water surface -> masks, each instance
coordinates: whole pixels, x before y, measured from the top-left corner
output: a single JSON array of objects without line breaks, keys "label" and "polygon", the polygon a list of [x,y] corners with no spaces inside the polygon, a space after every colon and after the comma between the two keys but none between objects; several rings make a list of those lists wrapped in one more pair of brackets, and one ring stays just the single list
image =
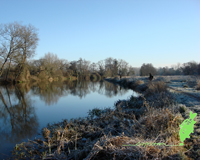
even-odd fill
[{"label": "water surface", "polygon": [[131,90],[122,88],[120,86],[104,81],[100,82],[80,81],[82,82],[74,81],[72,82],[65,82],[30,84],[20,84],[13,86],[0,86],[0,141],[1,139],[0,148],[0,159],[6,158],[15,145],[15,144],[20,143],[28,139],[32,139],[40,137],[39,133],[43,127],[46,127],[48,123],[55,123],[67,118],[69,121],[71,118],[86,117],[90,109],[96,108],[104,108],[108,107],[113,108],[115,102],[120,99],[126,99],[136,93]]}]

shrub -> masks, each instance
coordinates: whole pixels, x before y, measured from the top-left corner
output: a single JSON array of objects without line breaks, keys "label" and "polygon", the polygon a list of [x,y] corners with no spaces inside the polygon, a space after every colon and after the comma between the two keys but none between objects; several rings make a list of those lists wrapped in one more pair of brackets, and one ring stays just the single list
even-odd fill
[{"label": "shrub", "polygon": [[148,85],[148,89],[146,91],[145,96],[151,95],[154,94],[163,92],[167,92],[167,88],[168,88],[166,84],[162,81],[157,81],[159,82],[153,82],[155,83],[150,82]]},{"label": "shrub", "polygon": [[97,108],[93,108],[95,109],[89,110],[88,115],[92,118],[95,116],[99,117],[101,114],[102,110]]},{"label": "shrub", "polygon": [[46,74],[44,70],[42,72],[41,70],[38,76],[39,79],[46,79]]},{"label": "shrub", "polygon": [[143,82],[145,81],[139,80],[134,81],[132,82],[130,87],[134,89],[139,86],[145,83]]},{"label": "shrub", "polygon": [[156,109],[153,107],[151,107],[147,106],[147,111],[146,111],[144,116],[139,119],[139,123],[142,124],[143,128],[142,129],[143,135],[145,139],[148,138],[152,139],[156,138],[157,134],[159,133],[163,133],[163,137],[162,138],[166,140],[166,142],[169,137],[168,136],[173,136],[173,140],[174,138],[174,142],[179,143],[180,139],[175,134],[174,137],[173,134],[174,132],[178,133],[179,131],[179,126],[182,122],[184,120],[181,114],[179,114],[179,113],[175,115],[173,111],[169,108]]},{"label": "shrub", "polygon": [[181,105],[179,109],[180,113],[185,113],[187,109],[185,105]]}]

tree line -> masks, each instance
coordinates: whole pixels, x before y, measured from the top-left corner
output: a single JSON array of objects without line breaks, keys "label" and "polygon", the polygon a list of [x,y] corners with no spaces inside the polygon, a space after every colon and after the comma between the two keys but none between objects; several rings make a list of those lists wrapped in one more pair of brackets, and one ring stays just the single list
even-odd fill
[{"label": "tree line", "polygon": [[[45,54],[45,56],[37,60],[30,60],[30,58],[34,57],[36,48],[38,44],[38,34],[37,30],[34,26],[30,25],[24,25],[14,22],[15,23],[3,24],[0,25],[0,77],[2,77],[6,80],[17,81],[23,81],[31,78],[35,80],[40,79],[47,79],[63,77],[73,77],[81,79],[95,79],[98,77],[103,78],[101,77],[126,76],[131,76],[138,72],[137,68],[132,67],[129,63],[122,59],[116,59],[111,57],[101,60],[96,63],[80,58],[79,60],[69,61],[65,59],[59,59],[56,54],[50,52]],[[151,63],[145,64],[144,62],[139,71],[140,76],[146,76],[150,73],[154,75],[183,75],[181,74],[190,75],[200,75],[200,63],[192,61],[192,62],[185,63],[182,65],[178,64],[175,66],[170,68],[166,67],[156,69]]]},{"label": "tree line", "polygon": [[129,76],[134,75],[134,71],[133,67],[128,64],[125,60],[120,59],[118,60],[110,57],[103,60],[101,60],[96,63],[92,63],[89,61],[81,58],[77,60],[71,61],[71,62],[65,59],[59,59],[56,54],[50,52],[45,54],[46,55],[38,60],[36,60],[28,61],[28,65],[30,69],[30,71],[32,75],[36,75],[43,66],[47,74],[51,74],[52,75],[56,74],[60,74],[66,77],[73,76],[77,77],[82,78],[89,76],[96,73],[102,77],[110,77],[119,75],[124,76]]},{"label": "tree line", "polygon": [[148,76],[149,74],[150,73],[154,75],[200,75],[200,63],[193,61],[189,61],[191,62],[183,63],[184,64],[177,63],[177,65],[174,65],[171,67],[170,68],[166,66],[166,67],[155,68],[151,63],[145,64],[145,63],[141,66],[140,71],[140,76]]},{"label": "tree line", "polygon": [[[126,61],[121,59],[117,60],[110,57],[105,59],[106,60],[101,60],[97,63],[91,63],[91,62],[81,58],[77,60],[69,62],[68,60],[64,59],[59,59],[56,54],[52,53],[46,53],[44,57],[43,57],[38,60],[28,60],[35,55],[35,50],[38,44],[38,39],[39,41],[37,30],[34,26],[30,25],[23,25],[15,22],[8,24],[1,24],[0,29],[0,76],[7,80],[10,79],[16,81],[17,79],[22,81],[29,77],[32,75],[38,76],[35,79],[55,76],[60,77],[62,76],[67,77],[86,78],[93,74],[102,77],[115,76],[119,75],[124,76],[134,75],[133,67],[129,65]],[[22,76],[24,78],[18,78]]]}]

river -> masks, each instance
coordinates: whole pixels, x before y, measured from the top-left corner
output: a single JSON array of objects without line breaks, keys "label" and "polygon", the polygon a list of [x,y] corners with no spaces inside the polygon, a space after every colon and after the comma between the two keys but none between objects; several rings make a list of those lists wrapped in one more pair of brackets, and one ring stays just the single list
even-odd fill
[{"label": "river", "polygon": [[26,83],[18,84],[14,86],[0,86],[0,155],[0,159],[7,159],[15,145],[20,143],[29,139],[39,138],[41,135],[39,134],[42,128],[48,125],[48,123],[55,123],[66,119],[70,120],[72,118],[86,117],[88,115],[88,111],[94,108],[106,108],[108,107],[113,108],[115,102],[120,99],[127,99],[132,95],[137,93],[129,89],[121,88],[120,86],[104,81],[99,82],[83,81],[71,81],[69,82],[39,83],[32,83],[28,84]]}]

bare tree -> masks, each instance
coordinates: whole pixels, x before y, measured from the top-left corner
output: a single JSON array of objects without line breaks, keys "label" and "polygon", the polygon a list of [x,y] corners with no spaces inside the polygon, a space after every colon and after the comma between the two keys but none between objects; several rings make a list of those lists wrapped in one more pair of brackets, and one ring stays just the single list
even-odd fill
[{"label": "bare tree", "polygon": [[119,66],[119,62],[115,59],[113,61],[112,76],[118,75]]},{"label": "bare tree", "polygon": [[114,58],[111,57],[107,58],[103,61],[105,61],[105,68],[111,70],[112,70],[113,64],[113,59]]},{"label": "bare tree", "polygon": [[99,60],[97,64],[99,68],[99,72],[101,76],[103,76],[105,72],[105,64],[103,60],[100,60],[100,62]]},{"label": "bare tree", "polygon": [[73,75],[78,77],[77,65],[77,61],[71,61],[70,64],[69,69],[69,73],[71,77]]},{"label": "bare tree", "polygon": [[89,71],[90,61],[88,61],[84,59],[83,62],[83,74],[86,75],[90,72]]},{"label": "bare tree", "polygon": [[88,61],[84,59],[84,61],[81,57],[77,62],[77,69],[81,77],[82,76],[86,76],[88,74],[89,70],[90,61]]},{"label": "bare tree", "polygon": [[14,23],[13,23],[1,25],[0,30],[0,55],[2,59],[3,57],[3,63],[0,69],[0,76],[2,75],[5,65],[9,59],[13,61],[18,64],[18,72],[15,78],[15,80],[20,73],[27,59],[34,55],[38,40],[36,29],[36,28],[31,25],[25,26],[21,25],[16,22]]},{"label": "bare tree", "polygon": [[37,46],[39,38],[38,37],[37,30],[34,26],[30,25],[26,26],[21,26],[20,33],[20,38],[19,36],[21,43],[21,47],[15,51],[18,51],[15,53],[17,53],[15,58],[18,63],[19,67],[18,73],[16,75],[15,80],[18,77],[22,70],[27,59],[33,57],[35,54],[35,50]]},{"label": "bare tree", "polygon": [[93,62],[90,66],[90,70],[91,72],[95,72],[96,70],[97,65]]},{"label": "bare tree", "polygon": [[131,66],[129,66],[128,69],[128,73],[127,74],[128,76],[132,76],[135,75],[135,71],[133,67]]},{"label": "bare tree", "polygon": [[18,50],[22,47],[21,38],[20,40],[21,29],[21,25],[15,22],[16,23],[6,24],[1,24],[0,29],[0,55],[2,60],[2,64],[0,70],[0,76],[2,75],[4,67],[8,60],[12,58],[16,52]]},{"label": "bare tree", "polygon": [[43,65],[48,73],[49,74],[53,73],[52,72],[52,71],[54,72],[60,69],[60,61],[56,54],[54,54],[49,52],[42,58],[43,64]]},{"label": "bare tree", "polygon": [[77,70],[80,75],[84,74],[83,73],[83,59],[81,57],[77,62]]},{"label": "bare tree", "polygon": [[128,63],[125,61],[121,59],[119,61],[119,73],[120,77],[123,76],[127,75],[128,73]]},{"label": "bare tree", "polygon": [[182,69],[183,73],[186,75],[197,75],[198,73],[198,63],[194,61],[189,61],[191,62],[184,63]]},{"label": "bare tree", "polygon": [[41,66],[43,66],[43,60],[41,59],[37,60],[34,60],[28,61],[29,69],[30,67],[30,72],[32,75],[36,75],[39,71]]}]

